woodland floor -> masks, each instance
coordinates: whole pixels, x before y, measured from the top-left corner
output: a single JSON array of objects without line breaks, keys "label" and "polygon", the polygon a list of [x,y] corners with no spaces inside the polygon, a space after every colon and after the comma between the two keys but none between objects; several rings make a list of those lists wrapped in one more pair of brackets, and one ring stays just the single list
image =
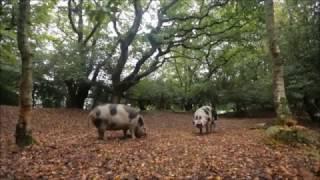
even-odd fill
[{"label": "woodland floor", "polygon": [[23,150],[18,149],[13,143],[15,124],[18,117],[18,108],[9,106],[0,106],[0,149],[0,179],[132,179],[136,178],[141,179],[256,179],[320,179],[318,170],[320,165],[317,149],[305,146],[294,147],[275,143],[270,143],[263,130],[254,130],[250,129],[254,124],[271,120],[270,118],[244,119],[220,118],[217,122],[217,128],[215,133],[200,136],[192,126],[191,119],[192,113],[152,112],[145,114],[145,120],[148,130],[148,137],[133,140],[121,138],[123,132],[107,132],[105,140],[98,140],[95,128],[88,121],[87,116],[88,112],[79,110],[53,109],[35,109],[33,113],[33,135],[39,143]]}]

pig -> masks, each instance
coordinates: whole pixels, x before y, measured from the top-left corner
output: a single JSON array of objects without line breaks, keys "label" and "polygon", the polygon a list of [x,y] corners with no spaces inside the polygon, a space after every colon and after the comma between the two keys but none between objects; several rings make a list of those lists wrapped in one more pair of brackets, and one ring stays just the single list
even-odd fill
[{"label": "pig", "polygon": [[124,136],[126,138],[128,129],[132,138],[132,139],[139,138],[146,135],[146,131],[144,121],[142,115],[136,109],[126,105],[122,104],[103,104],[105,105],[100,105],[96,107],[89,113],[89,117],[94,125],[97,129],[98,133],[98,139],[104,139],[104,132],[107,130],[123,130]]},{"label": "pig", "polygon": [[[200,132],[201,135],[202,133],[202,128],[206,127],[206,133],[212,132],[216,125],[215,124],[215,120],[217,120],[217,114],[215,110],[212,107],[208,106],[203,106],[201,107],[195,111],[193,119],[193,125],[198,128],[199,128]],[[214,115],[214,120],[213,118]]]}]

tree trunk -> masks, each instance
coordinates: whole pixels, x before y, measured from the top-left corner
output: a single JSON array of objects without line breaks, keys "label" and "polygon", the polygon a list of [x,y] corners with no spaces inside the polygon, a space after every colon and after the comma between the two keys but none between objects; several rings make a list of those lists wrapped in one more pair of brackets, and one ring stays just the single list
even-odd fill
[{"label": "tree trunk", "polygon": [[112,93],[112,97],[111,99],[112,103],[117,103],[117,104],[121,102],[122,97],[124,97],[124,92],[125,92],[129,89],[135,84],[133,83],[126,83],[118,81],[113,81],[112,84],[113,84]]},{"label": "tree trunk", "polygon": [[112,103],[117,104],[119,104],[120,103],[123,92],[123,91],[120,90],[116,88],[115,87],[112,91],[112,98],[111,99]]},{"label": "tree trunk", "polygon": [[143,100],[138,100],[138,104],[141,111],[145,111],[146,110],[145,105],[145,101]]},{"label": "tree trunk", "polygon": [[22,147],[30,145],[33,141],[31,128],[30,123],[32,116],[32,56],[30,47],[28,41],[28,27],[30,11],[30,0],[19,0],[19,14],[18,19],[17,34],[18,48],[20,52],[22,64],[21,69],[20,90],[19,101],[20,109],[18,122],[16,126],[15,139],[18,146]]},{"label": "tree trunk", "polygon": [[101,103],[104,102],[104,98],[105,94],[104,96],[102,86],[103,85],[97,84],[94,89],[93,92],[92,99],[93,97],[93,102],[92,107],[95,107]]},{"label": "tree trunk", "polygon": [[265,0],[266,25],[267,29],[268,43],[269,47],[270,55],[273,65],[272,64],[273,74],[273,99],[275,107],[277,118],[277,122],[283,125],[286,124],[287,120],[291,117],[291,113],[288,104],[286,96],[284,80],[283,73],[284,73],[283,66],[284,63],[280,56],[280,50],[277,41],[277,35],[275,31],[274,15],[274,11],[273,0]]},{"label": "tree trunk", "polygon": [[91,84],[87,82],[76,82],[73,80],[69,80],[65,81],[66,84],[68,89],[67,106],[69,108],[78,108],[82,109],[84,105],[85,99],[87,98],[89,91],[91,87]]},{"label": "tree trunk", "polygon": [[185,111],[191,111],[192,109],[192,103],[190,99],[187,99],[185,103],[184,102],[184,107]]},{"label": "tree trunk", "polygon": [[117,104],[119,104],[121,100],[121,96],[119,94],[115,93],[113,94],[112,95],[112,103]]}]

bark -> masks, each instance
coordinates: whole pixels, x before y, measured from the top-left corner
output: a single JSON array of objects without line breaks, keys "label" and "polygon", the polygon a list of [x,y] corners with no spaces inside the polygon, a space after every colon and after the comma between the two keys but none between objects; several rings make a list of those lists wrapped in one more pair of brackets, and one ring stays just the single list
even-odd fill
[{"label": "bark", "polygon": [[265,0],[266,23],[268,40],[269,49],[270,55],[273,65],[272,64],[273,74],[273,99],[277,116],[277,121],[281,124],[286,124],[286,121],[290,118],[291,114],[288,104],[285,90],[284,75],[283,76],[284,71],[283,69],[284,63],[280,56],[280,51],[279,46],[277,40],[277,35],[275,31],[274,13],[273,0]]},{"label": "bark", "polygon": [[18,122],[16,126],[15,139],[18,146],[22,147],[30,145],[33,141],[31,127],[30,122],[32,118],[32,56],[30,46],[28,40],[28,31],[30,12],[30,0],[19,0],[19,12],[18,19],[17,34],[18,48],[21,56],[22,66],[21,70],[20,89],[19,103],[20,107],[19,116]]},{"label": "bark", "polygon": [[88,94],[89,91],[91,87],[91,83],[89,82],[77,82],[73,80],[66,80],[65,82],[67,86],[68,92],[67,103],[67,107],[70,108],[78,108],[82,109],[84,105],[85,99],[87,98]]},{"label": "bark", "polygon": [[115,90],[112,94],[112,103],[119,104],[121,100],[122,94],[122,92],[116,91]]}]

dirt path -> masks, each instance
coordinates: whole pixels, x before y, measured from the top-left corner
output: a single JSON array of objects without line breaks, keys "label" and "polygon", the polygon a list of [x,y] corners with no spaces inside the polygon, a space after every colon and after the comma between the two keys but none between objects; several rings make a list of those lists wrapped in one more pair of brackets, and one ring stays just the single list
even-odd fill
[{"label": "dirt path", "polygon": [[264,122],[271,119],[218,119],[216,132],[208,135],[199,136],[191,123],[192,113],[176,113],[162,112],[145,114],[148,131],[148,137],[135,140],[127,139],[121,140],[122,132],[107,132],[108,139],[101,141],[97,140],[97,135],[92,125],[88,126],[87,112],[76,110],[54,109],[39,109],[34,111],[33,132],[39,144],[23,150],[17,149],[13,144],[14,125],[17,119],[17,107],[0,106],[1,123],[0,128],[1,141],[0,172],[0,179],[14,178],[19,179],[119,179],[123,178],[132,179],[136,177],[140,179],[295,179],[317,179],[316,172],[320,161],[313,156],[313,150],[308,152],[308,148],[297,148],[281,145],[266,145],[267,140],[262,130],[248,130],[256,123]]}]

